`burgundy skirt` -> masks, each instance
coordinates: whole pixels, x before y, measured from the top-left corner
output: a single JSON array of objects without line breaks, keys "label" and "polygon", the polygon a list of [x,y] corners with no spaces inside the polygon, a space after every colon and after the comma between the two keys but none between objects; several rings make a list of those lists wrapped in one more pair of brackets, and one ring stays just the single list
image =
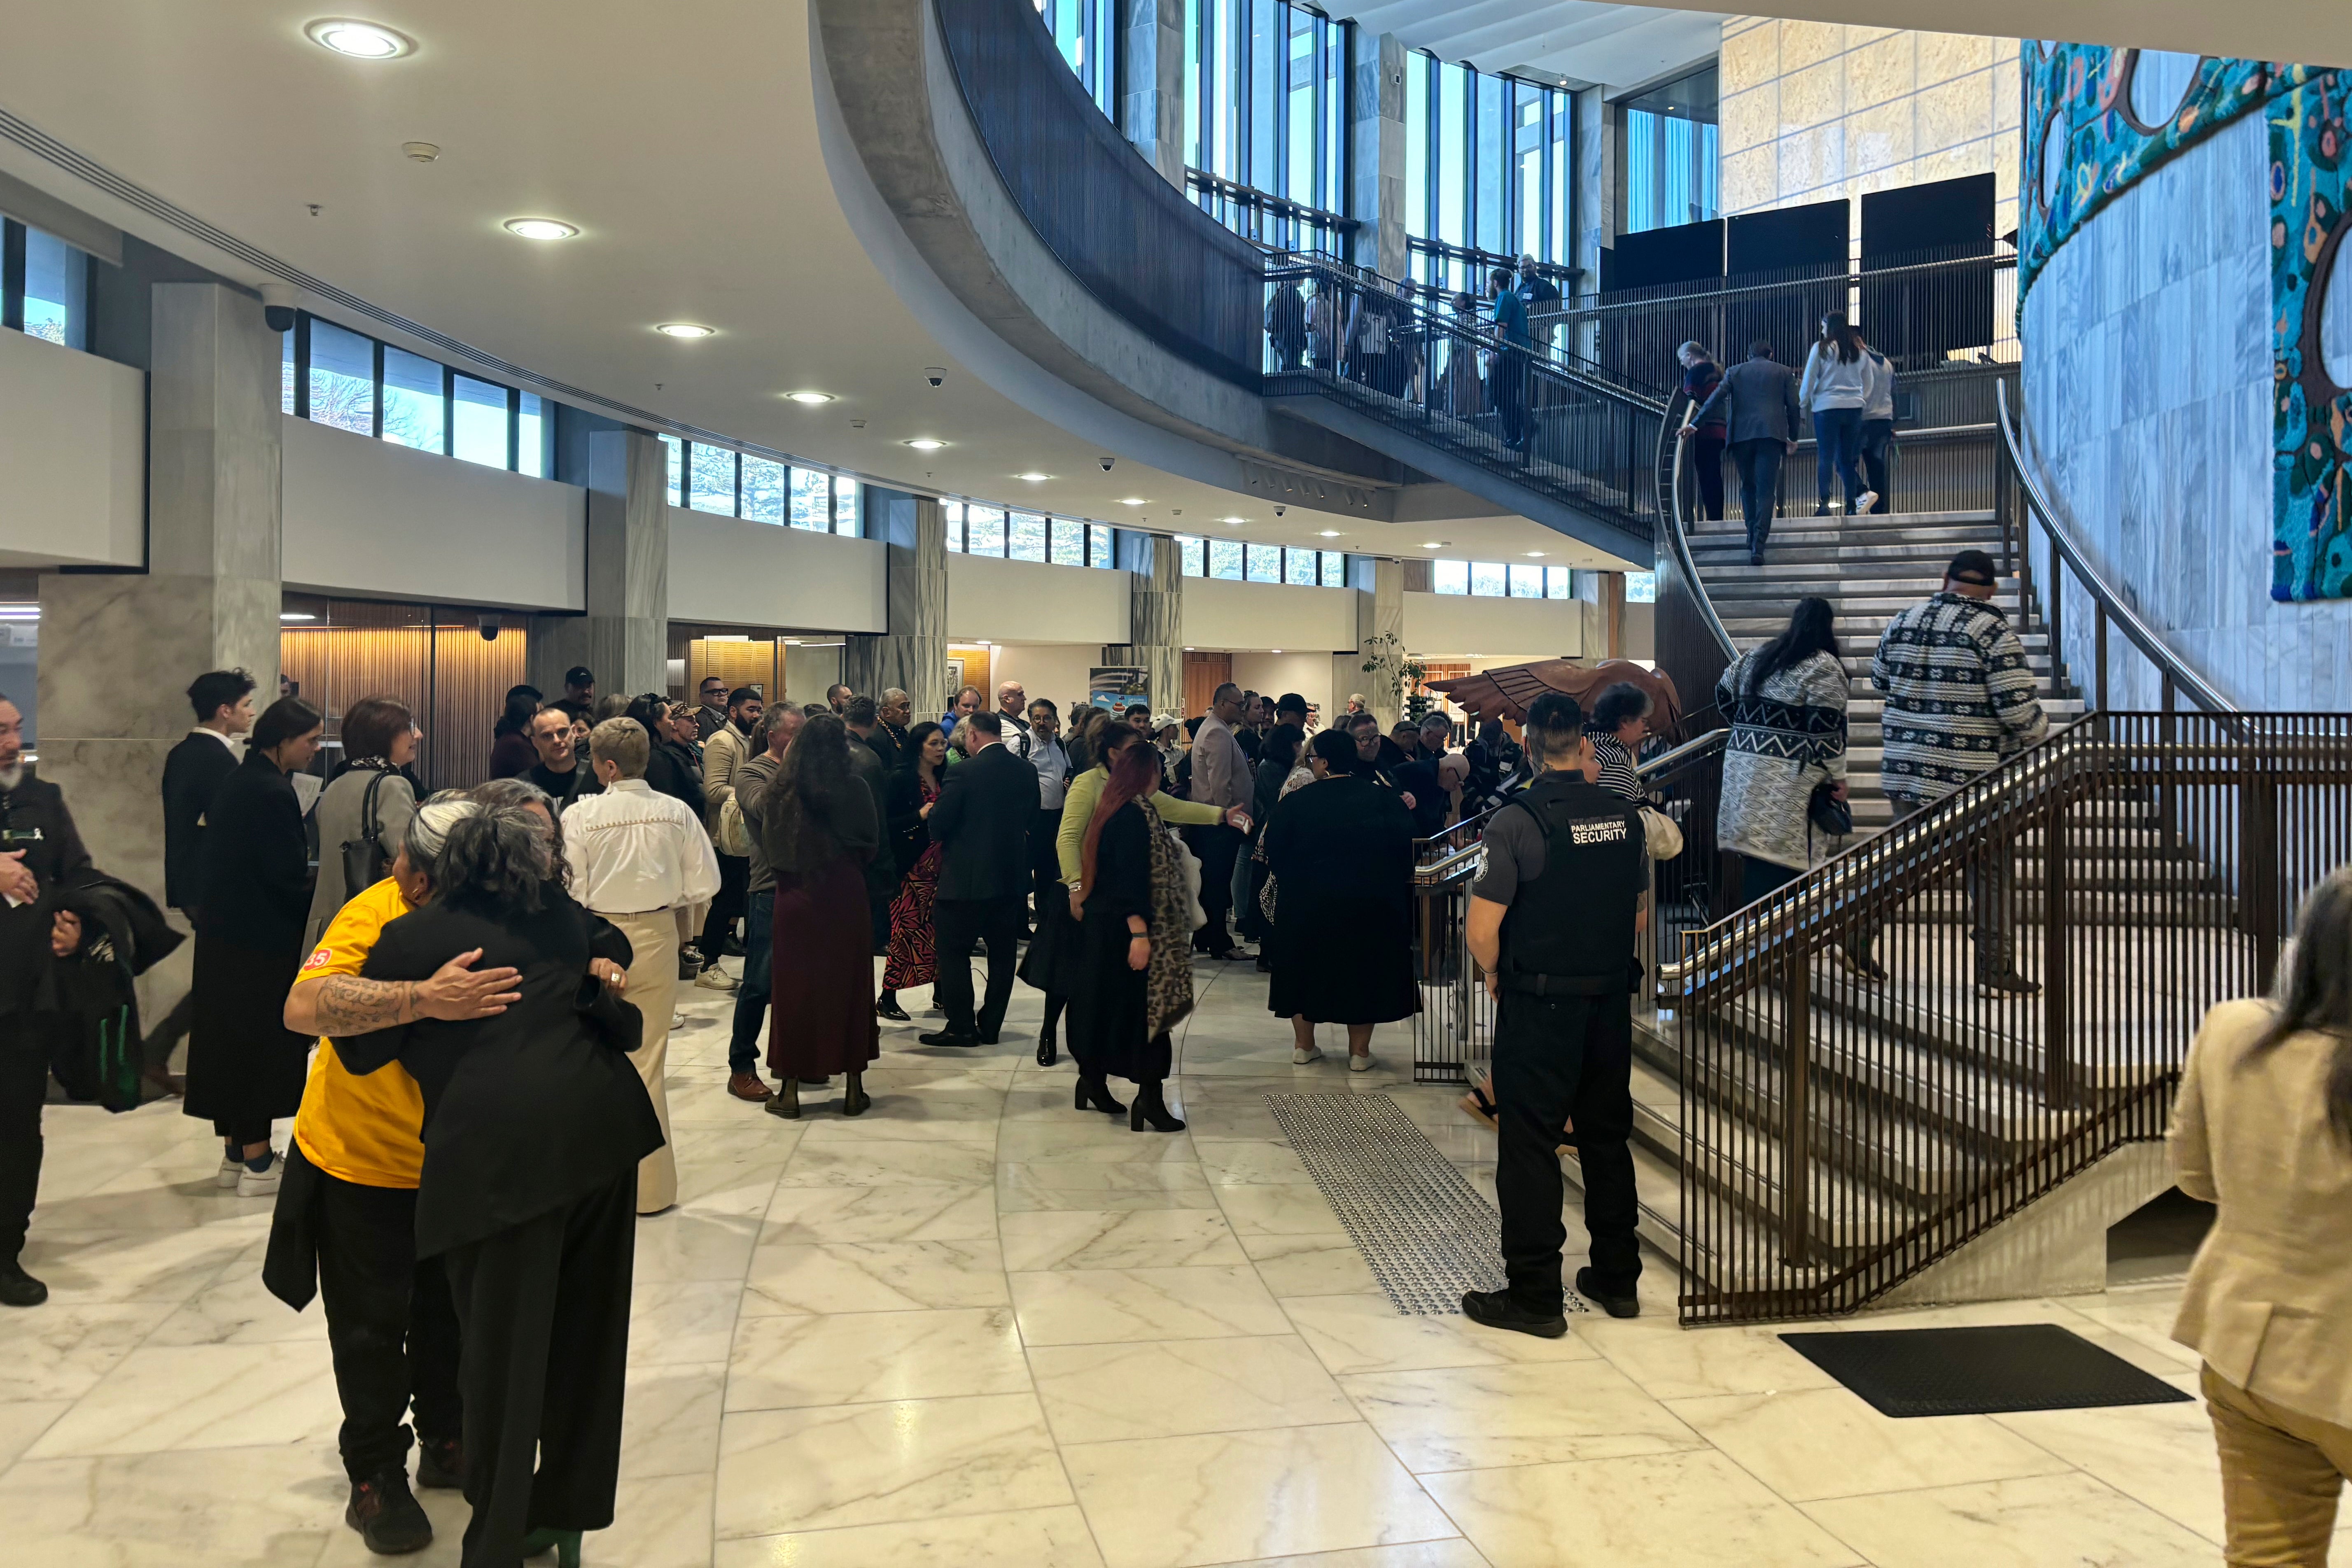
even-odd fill
[{"label": "burgundy skirt", "polygon": [[772,921],[772,997],[768,1063],[774,1075],[813,1079],[863,1069],[879,1055],[866,898],[861,868],[853,858],[842,858],[810,879],[777,874]]}]

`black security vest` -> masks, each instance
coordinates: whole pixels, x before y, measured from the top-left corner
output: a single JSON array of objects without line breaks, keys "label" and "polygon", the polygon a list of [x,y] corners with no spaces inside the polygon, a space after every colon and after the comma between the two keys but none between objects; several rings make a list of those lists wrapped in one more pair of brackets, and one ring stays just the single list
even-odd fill
[{"label": "black security vest", "polygon": [[1643,885],[1643,832],[1637,812],[1622,798],[1580,778],[1570,780],[1554,774],[1540,779],[1500,809],[1530,811],[1542,823],[1546,836],[1545,870],[1536,880],[1519,884],[1502,922],[1500,974],[1511,991],[1602,995],[1633,989],[1637,905]]}]

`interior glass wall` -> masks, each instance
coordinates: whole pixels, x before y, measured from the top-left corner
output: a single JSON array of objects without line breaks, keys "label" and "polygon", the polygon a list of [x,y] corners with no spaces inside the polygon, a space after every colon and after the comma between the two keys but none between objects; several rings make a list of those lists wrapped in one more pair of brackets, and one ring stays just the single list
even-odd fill
[{"label": "interior glass wall", "polygon": [[1572,92],[1414,53],[1407,56],[1405,216],[1413,281],[1450,291],[1485,294],[1479,269],[1531,254],[1555,275],[1570,262],[1574,119]]},{"label": "interior glass wall", "polygon": [[325,717],[325,739],[315,771],[331,777],[342,761],[341,718],[361,697],[381,694],[396,698],[409,707],[423,734],[411,771],[423,790],[464,787],[488,778],[492,733],[509,688],[524,681],[528,637],[526,617],[501,615],[497,637],[486,641],[479,633],[479,612],[469,609],[289,595],[282,603],[280,662],[282,679]]},{"label": "interior glass wall", "polygon": [[89,337],[88,303],[91,258],[54,236],[10,219],[0,219],[0,324],[61,346],[86,350]]},{"label": "interior glass wall", "polygon": [[1622,166],[1625,209],[1623,232],[1639,232],[1711,219],[1720,215],[1718,183],[1717,68],[1714,64],[1618,103],[1620,155]]}]

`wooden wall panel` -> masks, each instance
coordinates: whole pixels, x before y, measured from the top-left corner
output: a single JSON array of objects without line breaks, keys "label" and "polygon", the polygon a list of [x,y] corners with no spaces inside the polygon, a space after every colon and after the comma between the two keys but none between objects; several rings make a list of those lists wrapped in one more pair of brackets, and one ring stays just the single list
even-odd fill
[{"label": "wooden wall panel", "polygon": [[415,770],[428,790],[466,786],[487,777],[491,734],[509,688],[523,681],[529,632],[522,617],[503,616],[496,641],[482,640],[476,617],[468,616],[460,624],[435,626],[430,607],[331,600],[320,622],[289,624],[281,630],[281,669],[299,685],[299,694],[325,715],[331,746],[322,752],[328,771],[340,762],[341,717],[359,699],[376,694],[394,696],[408,705],[425,733]]},{"label": "wooden wall panel", "polygon": [[783,689],[783,665],[787,651],[774,637],[745,638],[691,638],[687,647],[688,694],[695,693],[706,675],[718,675],[730,690],[746,686],[758,687],[764,699],[772,700]]},{"label": "wooden wall panel", "polygon": [[1184,705],[1180,720],[1206,713],[1217,687],[1232,680],[1232,655],[1228,652],[1200,652],[1187,651],[1184,656]]},{"label": "wooden wall panel", "polygon": [[488,778],[494,727],[503,709],[506,690],[526,679],[528,629],[521,617],[502,617],[497,639],[485,642],[475,625],[438,626],[434,631],[434,697],[430,716],[425,720],[424,769],[420,773],[430,789],[463,787]]}]

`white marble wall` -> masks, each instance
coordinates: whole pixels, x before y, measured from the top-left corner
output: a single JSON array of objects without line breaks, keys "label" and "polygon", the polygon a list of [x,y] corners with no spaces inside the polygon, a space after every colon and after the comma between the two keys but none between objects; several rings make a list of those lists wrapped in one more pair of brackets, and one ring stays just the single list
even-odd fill
[{"label": "white marble wall", "polygon": [[565,668],[583,664],[596,674],[599,693],[660,691],[667,686],[668,521],[666,448],[651,435],[635,431],[598,431],[590,437],[585,616],[537,617],[530,642],[530,666],[541,690],[560,693]]},{"label": "white marble wall", "polygon": [[[2352,602],[2284,605],[2269,598],[2273,524],[2266,125],[2251,114],[2128,189],[2060,248],[2026,298],[2022,322],[2027,416],[2054,498],[2105,572],[2193,668],[2240,706],[2273,711],[2352,708]],[[2151,668],[2111,636],[2110,708],[2155,708],[2159,697]],[[2067,657],[2076,681],[2089,691],[2093,679],[2091,617],[2084,599],[2066,618]]]}]

